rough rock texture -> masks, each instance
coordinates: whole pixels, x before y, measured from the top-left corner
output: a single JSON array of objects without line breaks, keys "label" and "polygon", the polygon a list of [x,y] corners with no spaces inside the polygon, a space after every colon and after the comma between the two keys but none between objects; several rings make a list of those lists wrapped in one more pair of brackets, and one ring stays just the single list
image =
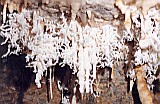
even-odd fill
[{"label": "rough rock texture", "polygon": [[[49,92],[48,91],[45,81],[45,79],[43,79],[44,82],[41,89],[37,89],[37,88],[34,83],[35,75],[30,69],[26,69],[25,67],[26,63],[25,62],[24,55],[17,56],[13,55],[13,56],[4,59],[0,59],[0,104],[13,104],[17,103],[22,104],[22,103],[27,104],[58,104],[60,101],[60,92],[59,92],[55,83],[53,83],[53,99],[48,99]],[[129,81],[124,76],[124,72],[123,70],[119,71],[115,71],[115,78],[112,80],[110,80],[109,75],[109,71],[105,68],[106,71],[104,76],[100,78],[100,83],[99,88],[100,86],[101,90],[99,97],[95,98],[94,95],[88,94],[84,95],[86,96],[83,102],[85,104],[131,104],[135,103],[136,104],[140,104],[140,102],[135,83],[132,92],[128,92],[128,86]],[[84,15],[84,13],[83,9],[80,9],[77,13],[77,17],[76,19],[80,21],[82,24],[86,24],[87,21],[89,25],[93,26],[97,26],[102,25],[106,23],[110,23],[110,24],[119,26],[119,29],[124,28],[120,26],[121,22],[124,22],[124,15],[120,15],[120,11],[116,8],[114,6],[112,2],[111,4],[106,6],[96,5],[92,4],[82,8],[86,8],[86,10],[90,10],[92,13],[91,17]],[[37,2],[35,3],[29,2],[27,8],[30,9],[34,10],[39,10],[42,16],[54,17],[59,16],[59,12],[60,10],[58,6],[53,4],[43,5],[42,4]],[[160,103],[160,96],[158,96],[157,92],[160,92],[159,81],[156,81],[156,87],[155,102]],[[5,46],[0,46],[0,57],[7,51],[7,47]],[[72,18],[70,16],[70,8],[63,6],[62,10],[65,8],[68,15],[69,15],[68,18]],[[2,14],[0,17],[0,25],[2,22]],[[2,11],[2,6],[1,4],[0,11],[1,13]],[[3,40],[1,37],[0,44]],[[101,20],[105,20],[105,22],[103,21]]]}]

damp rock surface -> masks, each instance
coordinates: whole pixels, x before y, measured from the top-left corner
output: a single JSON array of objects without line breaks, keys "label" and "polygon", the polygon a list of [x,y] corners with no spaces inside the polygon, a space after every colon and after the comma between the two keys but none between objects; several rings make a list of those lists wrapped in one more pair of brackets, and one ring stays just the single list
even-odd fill
[{"label": "damp rock surface", "polygon": [[[55,82],[52,83],[53,94],[53,98],[51,100],[50,98],[50,94],[48,86],[46,84],[46,80],[42,78],[41,83],[42,83],[42,87],[40,89],[36,86],[34,82],[35,78],[35,74],[32,69],[26,68],[25,56],[26,55],[22,54],[18,56],[12,55],[6,58],[0,59],[0,104],[59,104],[61,97],[61,95],[57,88],[57,86]],[[99,96],[95,97],[95,95],[93,94],[85,94],[84,100],[83,98],[82,104],[141,104],[138,94],[138,92],[135,83],[133,86],[132,92],[129,92],[128,87],[128,82],[129,82],[127,78],[125,78],[123,70],[115,71],[114,75],[114,79],[110,80],[109,75],[109,71],[106,71],[104,76],[103,76],[99,79],[100,81],[99,87],[100,89]],[[118,26],[120,30],[121,29],[125,27],[121,26],[121,24],[125,21],[124,19],[124,15],[122,15],[119,9],[114,6],[114,3],[111,2],[110,4],[105,6],[92,4],[92,0],[88,0],[90,5],[86,6],[82,7],[84,8],[90,12],[92,12],[92,15],[86,15],[83,10],[84,9],[80,9],[76,14],[76,20],[77,20],[84,25],[87,21],[90,26],[94,26],[97,27],[104,24],[108,23],[109,24]],[[51,18],[57,19],[57,17],[61,15],[60,11],[65,10],[67,18],[67,14],[69,19],[72,18],[70,11],[70,6],[64,4],[63,3],[61,8],[56,4],[51,3],[47,5],[45,3],[43,4],[36,2],[33,1],[35,0],[31,0],[28,3],[26,8],[30,10],[39,10],[40,12],[40,16],[53,17]],[[155,104],[156,104],[160,103],[160,84],[158,80],[155,85],[156,87],[156,91],[154,91],[154,95],[153,96]],[[2,45],[4,46],[0,46],[0,57],[7,52],[7,45]],[[2,23],[2,18],[3,20],[2,13],[0,15],[0,26]],[[0,37],[0,43],[4,42],[4,38]],[[0,11],[1,13],[3,9],[3,5],[0,5]],[[105,0],[100,0],[100,2],[104,1]]]}]

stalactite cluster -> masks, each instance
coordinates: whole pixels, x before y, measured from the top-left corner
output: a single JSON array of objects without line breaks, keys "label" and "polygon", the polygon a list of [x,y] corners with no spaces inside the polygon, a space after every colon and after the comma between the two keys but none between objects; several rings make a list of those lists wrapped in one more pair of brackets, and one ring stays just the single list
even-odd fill
[{"label": "stalactite cluster", "polygon": [[[160,1],[155,0],[152,4],[147,0],[133,2],[133,0],[117,0],[109,5],[104,1],[88,0],[84,1],[78,0],[76,3],[71,0],[65,1],[65,2],[57,0],[48,0],[40,2],[35,2],[31,0],[26,0],[17,2],[17,0],[7,1],[0,1],[3,6],[3,23],[0,27],[0,35],[6,39],[1,45],[6,44],[8,45],[8,52],[1,57],[7,57],[12,54],[18,55],[22,53],[27,54],[26,61],[29,64],[25,67],[33,67],[36,76],[35,83],[39,89],[41,86],[41,80],[47,70],[51,70],[54,66],[58,64],[63,68],[67,64],[77,77],[76,83],[79,84],[79,90],[82,95],[85,93],[93,93],[93,85],[97,77],[97,69],[100,68],[109,67],[112,69],[111,74],[111,78],[114,79],[114,70],[120,70],[120,66],[128,65],[126,76],[130,78],[130,90],[132,89],[133,81],[136,81],[141,101],[144,104],[152,104],[152,98],[150,95],[150,90],[154,88],[153,81],[157,78],[156,74],[160,60],[160,10],[156,5]],[[55,10],[55,16],[51,17],[45,16],[46,9],[43,8],[44,4],[48,6],[51,2],[54,6],[58,4],[59,11],[56,7]],[[38,8],[28,9],[31,3],[38,3]],[[131,47],[126,44],[130,42],[134,42]],[[124,20],[120,19],[123,13],[125,15]],[[50,74],[50,85],[52,86],[51,78]],[[18,3],[20,3],[22,7],[19,7]],[[146,92],[148,96],[144,95]],[[42,6],[39,6],[41,2]],[[102,5],[101,9],[99,5]],[[6,12],[8,8],[9,12]],[[59,59],[62,59],[60,63]],[[131,59],[131,55],[133,55]]]}]

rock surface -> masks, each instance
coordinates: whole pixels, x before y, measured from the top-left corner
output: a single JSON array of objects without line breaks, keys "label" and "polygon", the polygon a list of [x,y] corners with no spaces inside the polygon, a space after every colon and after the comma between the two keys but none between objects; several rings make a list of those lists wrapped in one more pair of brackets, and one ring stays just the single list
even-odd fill
[{"label": "rock surface", "polygon": [[[42,80],[43,84],[41,89],[37,88],[34,82],[35,76],[31,69],[29,69],[25,68],[25,64],[26,66],[24,55],[17,56],[13,55],[7,58],[1,59],[0,60],[0,104],[17,104],[15,103],[22,104],[59,104],[60,100],[60,92],[59,92],[55,83],[53,83],[53,99],[48,99],[49,93],[46,84],[45,79]],[[105,74],[100,80],[100,86],[99,84],[101,91],[99,97],[95,98],[94,95],[88,94],[84,95],[86,96],[83,102],[83,104],[140,104],[140,102],[135,84],[134,84],[132,92],[128,92],[128,81],[124,76],[124,72],[122,71],[118,72],[115,72],[115,78],[112,80],[109,79],[109,72],[110,71],[106,70]],[[77,14],[80,18],[82,23],[86,25],[86,21],[88,21],[88,24],[92,26],[97,26],[106,23],[112,23],[109,21],[116,21],[111,25],[120,25],[119,21],[124,21],[124,15],[119,15],[120,11],[116,8],[115,8],[113,3],[112,2],[108,5],[104,6],[99,5],[95,5],[93,4],[85,7],[83,8],[88,8],[85,10],[90,10],[92,13],[91,17],[89,20],[85,20],[86,16],[82,13],[87,12],[82,10],[81,10],[77,12]],[[57,7],[57,5],[48,4],[47,6],[42,4],[34,3],[30,2],[29,4],[28,2],[28,8],[33,10],[38,8],[41,5],[42,5],[39,9],[40,11],[42,16],[44,15],[49,17],[53,16],[53,14],[59,15],[59,7]],[[160,92],[160,84],[157,80],[156,84],[156,88],[155,101],[156,104],[160,103],[160,94],[156,92]],[[0,47],[0,58],[7,51],[7,47],[8,46],[4,45]],[[65,9],[69,11],[71,9],[62,6],[61,10]],[[2,14],[0,17],[0,26],[2,22]],[[0,12],[2,12],[2,10],[3,6],[1,4],[0,8]],[[5,40],[3,40],[1,36],[0,39],[0,43]],[[88,3],[92,3],[92,0],[88,0],[91,1]],[[92,22],[96,20],[98,22]],[[105,22],[103,21],[100,20],[105,20]],[[90,17],[89,15],[87,18]],[[122,28],[124,27],[119,27]]]}]

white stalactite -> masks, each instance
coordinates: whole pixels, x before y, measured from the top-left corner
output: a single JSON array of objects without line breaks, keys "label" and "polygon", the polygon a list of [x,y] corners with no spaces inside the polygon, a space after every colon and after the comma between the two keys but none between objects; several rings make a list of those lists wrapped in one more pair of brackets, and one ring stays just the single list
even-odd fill
[{"label": "white stalactite", "polygon": [[[1,32],[0,35],[7,39],[2,44],[8,43],[8,52],[1,57],[6,57],[11,53],[15,54],[22,53],[22,51],[26,46],[32,53],[27,53],[26,60],[28,67],[34,67],[34,72],[36,73],[36,77],[35,82],[39,89],[41,86],[40,82],[43,75],[43,72],[47,70],[47,68],[54,66],[58,63],[58,59],[61,58],[63,59],[62,66],[68,64],[72,68],[74,72],[73,74],[77,73],[78,81],[80,87],[79,91],[83,94],[85,90],[87,93],[92,92],[92,85],[93,81],[97,78],[96,71],[97,68],[112,67],[114,61],[114,65],[116,65],[128,57],[127,54],[129,50],[125,44],[124,40],[131,41],[136,38],[138,42],[137,43],[137,50],[134,55],[135,60],[132,60],[136,66],[139,65],[143,65],[144,63],[148,63],[147,67],[144,71],[149,74],[147,76],[146,74],[147,82],[151,84],[154,78],[152,74],[149,78],[150,73],[154,72],[155,73],[160,62],[159,58],[160,50],[159,52],[160,43],[159,32],[159,28],[160,24],[158,18],[158,10],[152,8],[148,11],[148,15],[144,17],[139,9],[135,7],[129,7],[117,1],[117,6],[121,8],[122,13],[126,15],[126,30],[122,30],[122,34],[118,32],[118,27],[107,24],[97,27],[92,27],[88,25],[83,27],[75,20],[71,20],[69,23],[62,12],[59,22],[57,18],[56,22],[55,24],[54,20],[50,20],[45,17],[41,17],[38,11],[31,11],[23,9],[21,13],[18,14],[14,13],[9,14],[9,24],[11,27],[5,28],[9,25],[3,24],[0,27]],[[141,28],[141,32],[140,36],[135,37],[133,33],[129,30],[135,29],[133,24],[134,22],[137,28]],[[134,71],[130,71],[130,74],[127,76],[134,77]],[[142,22],[138,21],[139,15]],[[44,26],[46,26],[46,30],[44,34]],[[5,15],[2,22],[5,22]],[[6,12],[4,8],[4,16]],[[33,24],[28,23],[33,21]],[[119,70],[115,68],[111,69]],[[93,80],[90,79],[91,76]],[[91,75],[92,70],[93,74]]]}]

